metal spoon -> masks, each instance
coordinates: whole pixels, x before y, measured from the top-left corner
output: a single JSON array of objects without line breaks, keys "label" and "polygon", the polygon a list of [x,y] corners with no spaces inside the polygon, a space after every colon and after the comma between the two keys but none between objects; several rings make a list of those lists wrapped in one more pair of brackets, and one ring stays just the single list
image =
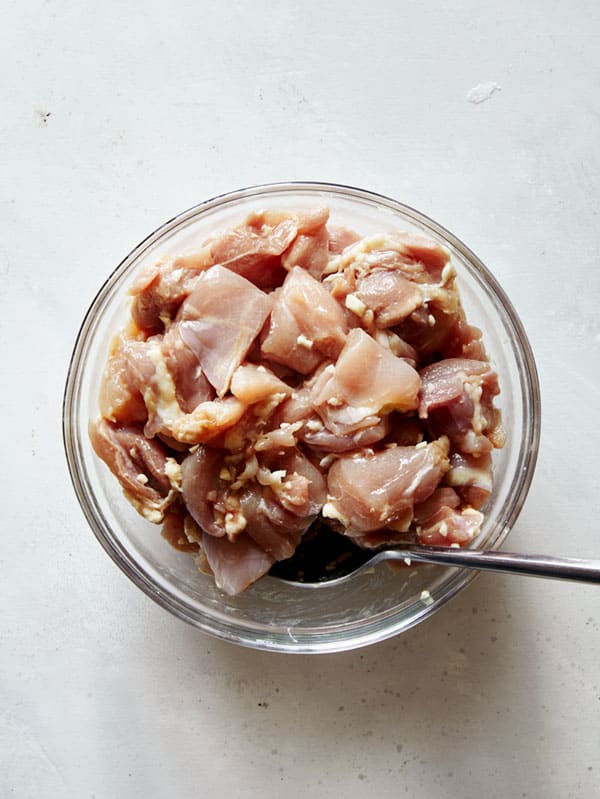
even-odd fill
[{"label": "metal spoon", "polygon": [[290,580],[285,581],[299,587],[314,588],[340,585],[351,580],[357,574],[370,570],[377,564],[385,560],[405,561],[408,565],[412,562],[417,562],[513,574],[596,583],[600,583],[600,560],[588,560],[569,558],[560,558],[534,554],[524,554],[490,550],[486,551],[431,546],[405,545],[400,549],[384,550],[374,553],[372,557],[349,573],[329,580],[323,574],[323,579],[317,582],[301,582]]}]

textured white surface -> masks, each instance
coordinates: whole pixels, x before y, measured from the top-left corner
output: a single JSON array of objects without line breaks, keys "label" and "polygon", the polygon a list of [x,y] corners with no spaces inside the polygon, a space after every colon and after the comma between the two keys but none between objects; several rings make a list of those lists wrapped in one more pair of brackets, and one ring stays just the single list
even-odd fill
[{"label": "textured white surface", "polygon": [[[529,333],[541,375],[544,416],[540,461],[530,498],[509,543],[513,549],[598,557],[600,349],[600,93],[600,7],[596,0],[507,2],[264,2],[86,3],[4,1],[0,26],[2,93],[0,157],[0,333],[3,349],[1,602],[0,796],[55,798],[352,796],[487,797],[593,797],[600,778],[600,590],[590,587],[496,576],[481,578],[430,621],[399,638],[365,650],[328,657],[285,657],[242,650],[201,635],[150,603],[110,562],[87,529],[67,478],[60,438],[61,394],[70,350],[84,311],[103,279],[128,250],[166,218],[204,198],[252,183],[293,178],[335,180],[392,195],[434,217],[468,243],[497,275],[513,300]],[[470,89],[487,80],[503,86],[489,101],[476,106],[465,99]]]}]

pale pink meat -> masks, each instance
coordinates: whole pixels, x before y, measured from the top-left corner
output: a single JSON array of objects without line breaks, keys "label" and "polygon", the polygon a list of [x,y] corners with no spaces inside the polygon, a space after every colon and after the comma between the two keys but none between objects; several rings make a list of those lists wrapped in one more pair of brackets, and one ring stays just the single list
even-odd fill
[{"label": "pale pink meat", "polygon": [[443,508],[448,508],[453,509],[458,507],[461,503],[459,496],[454,489],[448,486],[443,486],[438,488],[424,501],[415,505],[413,512],[414,522],[418,525],[422,525]]},{"label": "pale pink meat", "polygon": [[262,455],[259,461],[272,471],[285,470],[286,474],[283,479],[281,488],[274,489],[279,501],[285,508],[295,515],[311,521],[321,510],[327,495],[327,488],[326,481],[321,471],[296,447],[275,452],[269,452]]},{"label": "pale pink meat", "polygon": [[169,424],[162,412],[161,401],[162,396],[160,382],[157,372],[157,362],[156,357],[160,357],[161,338],[156,335],[144,341],[140,340],[129,340],[123,343],[122,352],[127,361],[129,378],[142,397],[146,407],[147,419],[144,429],[144,433],[147,438],[151,438],[160,432],[169,432]]},{"label": "pale pink meat", "polygon": [[486,360],[487,356],[483,342],[482,335],[482,331],[478,328],[468,324],[465,320],[460,318],[456,326],[454,332],[454,339],[450,342],[447,351],[448,357],[462,357],[482,360]]},{"label": "pale pink meat", "polygon": [[268,554],[261,548],[246,534],[241,534],[233,543],[226,538],[217,538],[204,534],[202,538],[202,546],[209,565],[213,573],[217,587],[229,595],[237,595],[267,573],[275,561],[274,557]]},{"label": "pale pink meat", "polygon": [[[327,276],[323,280],[323,284],[326,286],[332,297],[345,306],[345,301],[347,296],[355,292],[357,288],[357,276],[353,267],[348,267],[343,270],[339,271]],[[360,320],[355,320],[358,326]]]},{"label": "pale pink meat", "polygon": [[186,268],[205,269],[217,264],[225,267],[243,276],[260,288],[271,289],[281,284],[285,277],[285,270],[296,263],[305,268],[318,268],[318,264],[323,258],[323,242],[327,250],[328,235],[326,225],[329,214],[327,207],[312,211],[293,213],[265,211],[250,214],[245,223],[209,241],[199,253],[179,257],[175,263]]},{"label": "pale pink meat", "polygon": [[133,300],[131,312],[133,319],[141,329],[151,334],[161,332],[175,316],[181,304],[192,291],[201,273],[197,270],[182,267],[171,261],[157,265],[145,271],[131,287],[130,292],[133,296]]},{"label": "pale pink meat", "polygon": [[282,423],[292,424],[299,421],[307,421],[315,415],[312,400],[311,388],[307,386],[303,387],[294,391],[291,396],[279,407],[274,416],[274,423],[278,425]]},{"label": "pale pink meat", "polygon": [[423,447],[396,447],[372,454],[348,455],[337,459],[328,470],[328,491],[331,498],[328,503],[326,515],[341,520],[348,535],[357,535],[391,526],[417,503],[423,502],[432,494],[448,468],[448,439],[441,439]]},{"label": "pale pink meat", "polygon": [[336,433],[326,428],[323,422],[316,412],[313,404],[311,386],[306,384],[302,389],[294,391],[291,397],[284,403],[280,407],[273,417],[273,428],[281,424],[294,426],[300,422],[301,426],[296,429],[295,436],[302,441],[321,458],[327,453],[338,453],[361,449],[382,440],[390,430],[387,416],[381,419],[377,417],[370,417],[363,428],[350,432]]},{"label": "pale pink meat", "polygon": [[428,420],[434,431],[443,431],[461,452],[477,456],[488,454],[502,437],[497,410],[493,406],[493,399],[499,392],[497,376],[492,370],[488,362],[463,359],[446,359],[427,367],[421,371],[422,389],[418,416]]},{"label": "pale pink meat", "polygon": [[118,421],[122,423],[145,422],[144,433],[150,439],[158,433],[167,432],[165,421],[160,412],[160,387],[156,372],[156,364],[151,355],[159,353],[161,345],[161,336],[153,336],[146,340],[121,338],[115,351],[109,360],[103,378],[100,395],[100,406],[103,417],[111,421]]},{"label": "pale pink meat", "polygon": [[374,336],[375,340],[391,352],[397,357],[401,358],[413,368],[417,368],[419,358],[416,349],[402,339],[395,333],[389,330],[376,330]]},{"label": "pale pink meat", "polygon": [[344,344],[347,326],[343,310],[323,285],[304,270],[296,266],[288,274],[280,292],[275,297],[269,330],[261,348],[265,356],[305,374],[312,370],[325,357],[337,357]]},{"label": "pale pink meat", "polygon": [[301,326],[297,321],[279,289],[273,293],[273,308],[267,333],[261,344],[261,356],[271,362],[288,367],[304,375],[311,373],[319,364],[323,360],[323,356],[315,349],[312,342],[303,334]]},{"label": "pale pink meat", "polygon": [[223,397],[229,387],[233,372],[242,362],[263,325],[271,310],[271,298],[243,277],[219,266],[215,266],[202,274],[196,288],[183,305],[179,314],[181,338],[198,359],[206,377],[216,390],[219,397]]},{"label": "pale pink meat", "polygon": [[329,226],[329,251],[333,254],[340,254],[348,247],[360,240],[360,236],[353,231],[347,228],[339,226]]},{"label": "pale pink meat", "polygon": [[329,215],[328,210],[324,208],[325,212],[311,218],[306,217],[298,222],[298,236],[282,256],[281,261],[283,267],[288,271],[295,266],[302,267],[314,277],[319,280],[328,263],[329,257],[329,233],[326,225]]},{"label": "pale pink meat", "polygon": [[273,228],[285,222],[292,222],[296,229],[298,234],[303,235],[310,235],[319,232],[326,224],[329,218],[329,209],[324,206],[296,212],[266,210],[255,213],[251,213],[246,220],[246,224],[252,226],[266,229]]},{"label": "pale pink meat", "polygon": [[426,271],[429,279],[439,283],[444,266],[450,261],[450,253],[445,247],[432,240],[416,234],[405,232],[395,232],[390,234],[390,238],[402,259],[406,264],[415,263],[422,264]]},{"label": "pale pink meat", "polygon": [[163,524],[162,535],[177,549],[195,554],[199,570],[213,575],[218,588],[233,596],[265,575],[276,561],[291,559],[307,531],[318,518],[362,547],[375,548],[415,540],[428,545],[467,546],[480,531],[484,507],[492,489],[492,449],[503,445],[505,435],[494,399],[499,391],[497,376],[489,364],[480,331],[466,322],[449,253],[444,246],[413,233],[397,232],[360,237],[349,229],[330,225],[327,207],[294,212],[266,210],[250,214],[242,223],[203,242],[199,249],[164,259],[138,276],[132,288],[131,321],[112,344],[100,387],[101,419],[90,426],[91,445],[117,478],[134,507],[150,521]]},{"label": "pale pink meat", "polygon": [[145,422],[147,418],[147,411],[139,385],[132,371],[130,361],[127,354],[127,340],[121,336],[115,343],[113,351],[109,358],[105,367],[100,386],[99,404],[101,415],[108,420],[125,424],[140,422]]},{"label": "pale pink meat", "polygon": [[168,504],[171,487],[167,472],[167,455],[163,447],[157,442],[146,438],[141,427],[132,425],[118,426],[102,419],[91,424],[89,431],[92,445],[97,455],[102,459],[117,478],[130,500],[140,512],[151,521],[162,521],[164,510]]},{"label": "pale pink meat", "polygon": [[281,256],[294,240],[298,232],[298,221],[294,215],[279,214],[277,219],[269,218],[268,211],[250,215],[245,223],[227,232],[208,242],[200,253],[187,255],[178,259],[179,263],[203,269],[216,265],[220,265],[244,277],[260,288],[269,289],[281,284],[285,276],[285,272],[281,265]]},{"label": "pale pink meat", "polygon": [[170,431],[172,436],[176,441],[190,445],[209,442],[235,426],[243,416],[248,407],[234,396],[228,396],[222,399],[217,399],[200,403],[191,413],[180,416],[171,423]]},{"label": "pale pink meat", "polygon": [[386,415],[383,419],[371,418],[370,426],[345,434],[336,434],[324,427],[316,430],[306,426],[299,431],[299,438],[312,449],[322,453],[341,453],[363,449],[381,441],[390,431],[389,419]]},{"label": "pale pink meat", "polygon": [[240,495],[240,509],[246,521],[245,534],[251,538],[259,547],[276,560],[282,560],[291,557],[299,544],[302,534],[311,522],[288,512],[276,499],[272,491],[253,483]]},{"label": "pale pink meat", "polygon": [[179,502],[174,502],[165,511],[161,534],[174,548],[184,552],[198,552],[199,547],[197,542],[191,542],[186,535],[186,518],[188,518],[187,510],[183,504]]},{"label": "pale pink meat", "polygon": [[378,415],[387,413],[393,410],[410,411],[417,408],[420,383],[419,374],[402,359],[395,356],[361,329],[355,328],[348,334],[345,345],[335,365],[324,371],[313,387],[312,401],[315,408],[329,430],[342,435],[364,427],[379,423]]},{"label": "pale pink meat", "polygon": [[214,390],[204,375],[198,358],[185,343],[181,336],[178,324],[172,324],[165,333],[162,343],[162,353],[168,370],[174,382],[177,402],[184,413],[190,413],[201,403],[213,399],[215,395]]},{"label": "pale pink meat", "polygon": [[[121,375],[122,379],[128,381],[129,390],[137,390],[145,405],[147,421],[143,430],[148,439],[160,434],[177,438],[176,427],[186,423],[185,409],[191,408],[191,412],[214,396],[214,392],[202,373],[197,361],[178,335],[177,325],[171,325],[164,338],[156,335],[144,340],[127,340],[122,343],[120,355],[128,367]],[[184,408],[179,403],[180,397],[184,402]]]},{"label": "pale pink meat", "polygon": [[275,376],[272,371],[262,366],[256,366],[252,364],[246,364],[237,368],[233,374],[231,384],[231,393],[247,405],[256,403],[278,394],[289,396],[292,392],[292,388]]},{"label": "pale pink meat", "polygon": [[326,496],[326,484],[323,476],[298,449],[292,448],[278,453],[270,451],[260,455],[258,472],[254,479],[243,487],[239,494],[239,505],[244,532],[265,551],[278,560],[289,558],[294,552],[302,535],[320,511]]},{"label": "pale pink meat", "polygon": [[[320,511],[326,495],[325,481],[320,472],[297,450],[285,453],[280,457],[270,454],[261,458],[261,466],[252,470],[247,463],[242,472],[233,476],[225,463],[220,450],[199,447],[197,451],[185,459],[182,468],[182,489],[187,508],[196,522],[206,534],[221,538],[226,535],[232,543],[249,538],[271,557],[278,560],[288,558],[294,553],[302,534]],[[223,562],[221,574],[224,578],[230,566]],[[273,474],[269,468],[272,463],[277,469]],[[243,482],[243,474],[248,475],[247,482]],[[224,471],[228,479],[220,479]],[[206,548],[206,535],[202,541]]]},{"label": "pale pink meat", "polygon": [[[214,505],[219,496],[223,495],[226,489],[226,483],[220,480],[219,475],[222,465],[222,455],[219,450],[200,445],[195,452],[188,455],[182,463],[182,495],[189,513],[202,530],[212,536],[221,537],[225,535],[225,529],[222,522],[218,523],[215,518],[214,511]],[[211,502],[208,496],[214,496]]]},{"label": "pale pink meat", "polygon": [[492,460],[490,452],[477,457],[454,451],[450,459],[450,469],[446,477],[446,483],[454,488],[468,505],[477,509],[481,508],[491,493],[493,480],[492,473]]},{"label": "pale pink meat", "polygon": [[422,369],[420,374],[422,383],[419,413],[420,418],[427,418],[429,412],[439,407],[444,406],[458,399],[463,395],[465,383],[472,377],[479,378],[484,375],[489,375],[491,371],[488,362],[463,359],[445,359]]},{"label": "pale pink meat", "polygon": [[409,280],[397,271],[377,269],[372,271],[360,280],[356,294],[366,307],[374,312],[376,327],[384,328],[396,325],[423,304],[423,296],[417,284]]},{"label": "pale pink meat", "polygon": [[443,506],[417,527],[417,534],[419,542],[426,545],[445,546],[452,544],[462,546],[468,544],[479,532],[484,515],[474,508],[466,507],[462,509]]},{"label": "pale pink meat", "polygon": [[442,272],[450,257],[449,251],[437,243],[414,234],[403,232],[394,232],[368,238],[342,252],[344,262],[363,273],[377,269],[397,270],[410,280],[420,284],[439,284],[442,279]]}]

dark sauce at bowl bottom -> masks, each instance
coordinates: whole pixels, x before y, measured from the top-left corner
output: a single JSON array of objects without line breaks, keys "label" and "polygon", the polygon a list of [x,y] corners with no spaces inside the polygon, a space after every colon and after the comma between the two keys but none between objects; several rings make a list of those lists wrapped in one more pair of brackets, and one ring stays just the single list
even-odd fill
[{"label": "dark sauce at bowl bottom", "polygon": [[350,538],[335,532],[323,520],[317,520],[304,535],[293,556],[288,559],[276,562],[270,570],[269,575],[288,581],[311,583],[325,582],[351,573],[373,556],[373,550],[366,550],[355,545]]}]

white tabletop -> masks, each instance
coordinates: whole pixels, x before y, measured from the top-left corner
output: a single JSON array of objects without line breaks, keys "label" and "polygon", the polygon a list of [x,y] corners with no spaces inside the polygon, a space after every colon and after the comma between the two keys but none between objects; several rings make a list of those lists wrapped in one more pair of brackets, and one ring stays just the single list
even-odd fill
[{"label": "white tabletop", "polygon": [[592,586],[485,575],[420,628],[371,648],[332,656],[282,656],[245,650],[202,635],[154,605],[108,559],[87,528],[67,476],[60,435],[61,397],[70,350],[84,311],[111,268],[147,233],[182,209],[224,191],[273,180],[312,179],[348,183],[393,196],[434,217],[468,243],[501,280],[521,315],[536,355],[543,391],[543,431],[538,469],[526,507],[508,543],[511,549],[598,558],[600,347],[600,5],[594,0],[504,2],[266,2],[92,3],[5,0],[0,28],[2,93],[0,157],[0,331],[3,351],[2,452],[0,796],[50,799],[136,797],[461,797],[593,797],[600,778],[600,591]]}]

